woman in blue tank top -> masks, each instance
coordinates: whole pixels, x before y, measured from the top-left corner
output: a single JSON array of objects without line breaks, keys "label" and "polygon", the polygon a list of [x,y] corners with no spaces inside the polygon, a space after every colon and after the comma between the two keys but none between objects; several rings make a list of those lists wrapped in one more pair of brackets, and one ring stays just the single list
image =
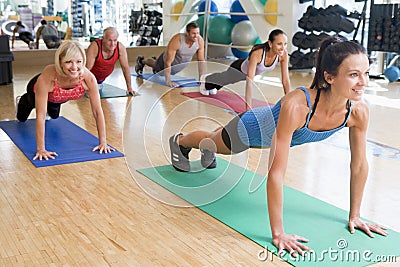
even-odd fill
[{"label": "woman in blue tank top", "polygon": [[369,108],[362,100],[362,96],[369,79],[369,62],[365,49],[357,43],[350,41],[345,41],[337,37],[328,37],[321,44],[317,58],[315,75],[310,88],[301,87],[287,94],[273,107],[262,107],[250,110],[232,119],[227,125],[212,132],[200,131],[194,131],[184,135],[180,133],[170,137],[171,158],[173,166],[180,171],[190,171],[189,158],[189,153],[192,148],[197,148],[201,150],[201,162],[204,168],[216,168],[215,153],[227,154],[238,153],[252,147],[270,147],[270,159],[267,186],[268,210],[273,243],[280,251],[286,250],[290,253],[300,254],[310,249],[303,243],[308,241],[305,237],[284,233],[282,213],[283,207],[283,182],[288,160],[289,148],[294,146],[325,139],[344,127],[348,127],[351,153],[351,164],[350,207],[348,225],[350,232],[354,233],[356,228],[361,230],[373,238],[372,232],[387,236],[384,227],[360,220],[360,207],[364,188],[368,174],[368,163],[366,157],[366,135],[369,117]]},{"label": "woman in blue tank top", "polygon": [[288,65],[287,38],[286,34],[281,29],[275,29],[270,32],[268,39],[265,43],[254,45],[247,58],[241,58],[234,61],[226,71],[219,73],[214,73],[202,76],[200,80],[202,82],[200,86],[200,91],[203,95],[216,94],[219,89],[229,84],[233,84],[247,79],[245,94],[245,98],[247,105],[247,110],[251,108],[252,92],[252,82],[255,76],[267,72],[272,71],[280,62],[281,72],[281,76],[284,93],[287,94],[290,90],[290,83]]}]

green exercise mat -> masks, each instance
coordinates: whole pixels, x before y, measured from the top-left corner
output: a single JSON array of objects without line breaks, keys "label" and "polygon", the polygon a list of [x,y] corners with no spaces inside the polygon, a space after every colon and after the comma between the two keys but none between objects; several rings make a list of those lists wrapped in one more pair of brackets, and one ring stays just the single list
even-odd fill
[{"label": "green exercise mat", "polygon": [[[110,84],[102,83],[103,87],[101,91],[100,92],[100,98],[109,98],[124,97],[131,96],[126,94],[126,90],[120,88],[112,85]],[[86,97],[87,97],[86,93],[85,96]],[[100,88],[100,85],[99,86]]]},{"label": "green exercise mat", "polygon": [[[190,203],[252,240],[261,246],[259,255],[254,255],[262,261],[281,260],[271,253],[267,253],[265,248],[276,254],[276,248],[272,245],[272,241],[267,210],[265,182],[261,176],[217,157],[217,168],[187,173],[177,171],[170,165],[137,170],[149,178]],[[294,233],[305,237],[310,240],[307,244],[314,252],[296,260],[287,254],[282,257],[294,266],[364,266],[373,264],[380,261],[396,261],[395,256],[400,256],[400,233],[388,229],[389,235],[385,237],[376,234],[374,239],[359,231],[351,235],[347,228],[348,212],[289,187],[284,186],[284,224],[286,233]],[[255,181],[263,181],[256,191],[250,192],[249,185]],[[191,162],[192,169],[199,169],[199,162]]]}]

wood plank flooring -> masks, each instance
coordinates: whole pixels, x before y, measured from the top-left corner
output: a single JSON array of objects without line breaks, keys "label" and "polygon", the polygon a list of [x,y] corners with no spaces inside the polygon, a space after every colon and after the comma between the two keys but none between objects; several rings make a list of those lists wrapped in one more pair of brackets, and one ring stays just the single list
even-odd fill
[{"label": "wood plank flooring", "polygon": [[[136,162],[128,162],[132,157],[86,162],[42,168],[35,168],[5,134],[0,130],[0,266],[215,266],[291,266],[279,260],[260,262],[257,257],[261,247],[198,209],[191,207],[176,207],[185,204],[182,200],[132,171],[134,167],[147,165],[149,160],[133,155]],[[185,118],[202,115],[213,117],[215,121],[198,119],[183,126],[183,130],[187,131],[195,127],[213,128],[228,121],[233,116],[218,108],[197,101],[184,104],[189,99],[179,94],[183,90],[194,90],[190,88],[169,90],[161,85],[145,83],[140,89],[142,95],[135,98],[102,99],[102,105],[106,119],[108,143],[123,152],[134,151],[135,140],[130,140],[142,134],[146,139],[149,157],[153,163],[168,164],[168,147],[158,147],[159,143],[166,145],[168,135],[182,128],[182,121],[167,116],[183,103],[187,113],[179,116]],[[400,172],[399,155],[394,159],[390,159],[400,148],[400,87],[398,83],[388,84],[381,80],[374,81],[365,95],[371,107],[371,118],[368,139],[389,146],[393,150],[373,147],[369,150],[370,173],[362,208],[362,215],[400,232],[400,183],[398,177]],[[347,137],[343,134],[338,136],[336,141],[301,146],[291,151],[285,183],[290,186],[346,210],[349,202],[349,152],[345,145],[339,146]],[[33,75],[41,71],[40,67],[14,67],[14,84],[0,86],[0,120],[14,120],[14,98],[25,91],[26,84]],[[83,98],[62,105],[61,115],[90,132],[97,135],[88,100]],[[283,94],[279,82],[279,70],[275,70],[269,77],[265,77],[257,83],[270,102],[275,102]],[[155,99],[161,99],[151,115],[147,117],[146,132],[127,135],[144,116],[140,111],[140,106],[151,105]],[[292,87],[311,84],[312,75],[302,72],[291,72]],[[242,157],[249,157],[247,168],[257,172],[261,153],[259,150],[251,150]],[[124,83],[121,69],[117,68],[107,81],[123,87]],[[142,79],[133,79],[134,88],[139,88],[143,83]],[[239,91],[244,89],[240,84],[233,87]],[[168,119],[168,125],[159,125],[164,119]],[[397,266],[390,264],[379,264],[375,266]],[[182,75],[195,75],[184,71]]]}]

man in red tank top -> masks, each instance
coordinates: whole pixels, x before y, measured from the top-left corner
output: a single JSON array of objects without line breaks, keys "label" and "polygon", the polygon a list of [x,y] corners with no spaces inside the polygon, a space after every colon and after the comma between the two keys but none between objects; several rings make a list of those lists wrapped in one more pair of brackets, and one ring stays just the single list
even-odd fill
[{"label": "man in red tank top", "polygon": [[92,42],[89,46],[86,51],[86,55],[87,59],[86,66],[95,76],[98,84],[102,84],[105,79],[113,72],[115,64],[118,60],[121,66],[126,83],[127,89],[127,94],[136,95],[136,92],[132,89],[131,82],[130,68],[129,68],[127,52],[125,47],[122,43],[118,42],[118,34],[117,30],[113,27],[109,27],[104,30],[102,39],[98,39]]}]

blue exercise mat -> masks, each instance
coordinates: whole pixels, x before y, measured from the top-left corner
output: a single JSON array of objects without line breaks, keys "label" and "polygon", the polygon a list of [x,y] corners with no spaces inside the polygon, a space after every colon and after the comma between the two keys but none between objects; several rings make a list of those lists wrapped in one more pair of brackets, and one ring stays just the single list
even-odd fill
[{"label": "blue exercise mat", "polygon": [[[176,83],[181,87],[196,87],[200,85],[200,84],[196,79],[183,77],[176,75],[171,75],[171,81]],[[135,76],[156,83],[166,86],[165,77],[157,74],[146,73],[141,75],[135,74],[137,73],[133,73],[130,75]]]},{"label": "blue exercise mat", "polygon": [[[261,246],[258,256],[260,260],[260,265],[282,261],[276,257],[277,250],[272,243],[272,236],[269,226],[269,220],[267,210],[266,181],[263,176],[242,168],[223,159],[217,158],[217,168],[191,172],[178,172],[170,165],[152,167],[136,170],[147,177],[235,230]],[[304,257],[294,258],[285,253],[282,260],[299,267],[352,267],[365,266],[384,261],[396,263],[396,257],[400,256],[400,233],[388,229],[389,234],[386,238],[375,233],[375,238],[370,238],[359,230],[350,235],[347,225],[348,211],[339,208],[284,185],[284,205],[283,214],[286,233],[295,233],[311,239],[306,245],[313,249],[314,253],[309,253]],[[257,190],[249,190],[251,183],[263,181]],[[191,162],[192,170],[201,170],[200,162]],[[229,244],[225,247],[229,251]]]},{"label": "blue exercise mat", "polygon": [[47,151],[55,151],[58,155],[54,160],[32,160],[36,153],[35,119],[30,119],[25,122],[11,121],[0,121],[0,127],[10,138],[32,163],[35,167],[42,167],[88,161],[110,158],[123,157],[124,155],[117,150],[106,154],[101,154],[97,151],[92,153],[93,148],[98,145],[98,138],[63,117],[57,119],[53,119],[46,121],[45,128],[45,142]]}]

